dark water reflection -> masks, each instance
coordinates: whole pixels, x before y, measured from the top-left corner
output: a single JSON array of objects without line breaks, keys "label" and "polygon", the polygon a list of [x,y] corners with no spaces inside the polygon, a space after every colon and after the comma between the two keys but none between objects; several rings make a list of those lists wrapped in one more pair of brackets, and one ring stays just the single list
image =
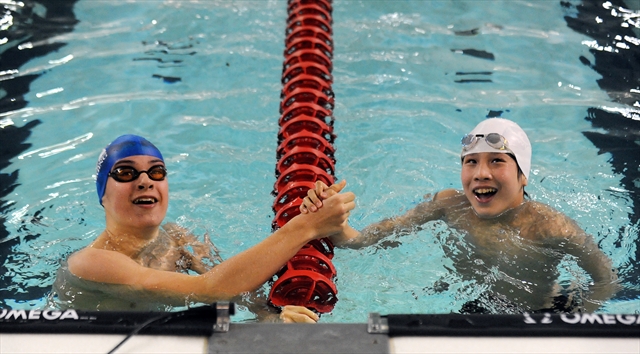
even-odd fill
[{"label": "dark water reflection", "polygon": [[[0,240],[6,240],[0,244],[0,257],[3,261],[0,270],[0,299],[32,299],[49,291],[49,285],[30,288],[28,293],[23,290],[21,285],[13,284],[13,278],[6,267],[7,262],[22,261],[16,258],[11,249],[21,240],[17,238],[10,238],[5,225],[7,216],[13,209],[7,197],[18,185],[19,170],[12,170],[10,160],[31,147],[25,142],[32,132],[41,122],[37,120],[32,120],[22,126],[2,117],[5,113],[21,109],[29,105],[24,97],[30,90],[31,83],[44,73],[22,75],[19,70],[23,65],[34,58],[43,56],[62,47],[65,43],[48,40],[63,33],[71,32],[78,22],[73,11],[76,0],[42,0],[38,1],[3,2],[0,18],[0,40],[0,95],[0,158]],[[22,228],[28,237],[35,238],[39,235],[29,233],[29,224],[37,220],[38,216],[34,215],[28,219],[22,221]]]},{"label": "dark water reflection", "polygon": [[[604,130],[606,133],[592,132],[582,132],[598,148],[600,154],[608,153],[611,157],[610,161],[613,172],[621,176],[621,184],[628,192],[629,198],[633,201],[632,208],[633,212],[629,214],[630,223],[637,226],[640,219],[640,113],[640,25],[640,3],[633,1],[626,2],[618,0],[610,1],[584,1],[576,6],[562,2],[568,13],[565,18],[569,27],[575,31],[595,39],[589,51],[595,58],[594,63],[582,56],[580,61],[603,76],[596,82],[608,94],[612,101],[629,106],[629,111],[610,111],[597,107],[589,108],[586,120],[590,121],[594,128]],[[626,281],[637,285],[637,280],[640,276],[640,270],[636,267],[623,274]],[[639,290],[627,288],[617,295],[618,299],[638,298]],[[636,247],[636,260],[640,255],[640,249]]]}]

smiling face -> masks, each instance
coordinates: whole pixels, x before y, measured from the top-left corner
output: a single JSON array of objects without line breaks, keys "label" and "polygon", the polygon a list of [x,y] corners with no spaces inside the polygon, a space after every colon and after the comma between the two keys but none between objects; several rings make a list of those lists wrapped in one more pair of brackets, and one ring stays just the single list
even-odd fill
[{"label": "smiling face", "polygon": [[504,153],[485,153],[475,153],[464,156],[462,163],[461,179],[465,195],[470,202],[477,215],[481,218],[491,218],[496,217],[508,210],[519,206],[524,200],[524,188],[527,184],[527,180],[522,174],[518,173],[518,165],[512,157]]},{"label": "smiling face", "polygon": [[[110,176],[107,180],[105,191],[102,201],[106,214],[108,228],[133,229],[146,229],[159,227],[165,217],[168,206],[168,180],[156,181],[150,179],[147,173],[141,173],[135,180],[128,182],[119,182]],[[147,171],[155,166],[164,166],[163,161],[156,157],[144,155],[135,155],[118,160],[112,167],[112,171],[120,167],[132,167],[139,171]]]}]

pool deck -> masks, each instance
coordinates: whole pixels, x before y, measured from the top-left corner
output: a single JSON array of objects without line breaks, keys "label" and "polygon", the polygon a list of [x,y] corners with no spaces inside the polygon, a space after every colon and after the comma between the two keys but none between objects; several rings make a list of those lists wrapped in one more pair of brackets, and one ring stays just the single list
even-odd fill
[{"label": "pool deck", "polygon": [[[562,337],[495,337],[449,336],[393,337],[383,334],[368,334],[367,324],[231,324],[228,332],[204,336],[137,335],[130,338],[114,353],[322,353],[518,353],[640,353],[640,338]],[[74,334],[4,334],[0,335],[0,353],[6,354],[21,353],[109,353],[126,335]]]}]

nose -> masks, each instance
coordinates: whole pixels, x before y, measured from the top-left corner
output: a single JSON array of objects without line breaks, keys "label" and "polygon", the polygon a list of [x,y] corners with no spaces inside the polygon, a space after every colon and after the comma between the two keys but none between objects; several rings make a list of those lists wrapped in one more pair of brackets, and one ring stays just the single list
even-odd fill
[{"label": "nose", "polygon": [[475,170],[474,179],[477,180],[488,180],[492,178],[491,170],[488,165],[487,163],[478,163]]},{"label": "nose", "polygon": [[151,189],[153,189],[153,180],[151,180],[146,172],[145,173],[141,173],[137,180],[138,184],[137,188],[140,190]]}]

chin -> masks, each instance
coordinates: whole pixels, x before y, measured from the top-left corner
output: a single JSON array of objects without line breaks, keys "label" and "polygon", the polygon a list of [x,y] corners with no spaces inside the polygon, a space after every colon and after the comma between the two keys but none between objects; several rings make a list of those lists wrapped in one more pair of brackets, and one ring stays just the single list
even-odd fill
[{"label": "chin", "polygon": [[497,215],[491,214],[487,214],[477,213],[476,211],[476,215],[481,219],[487,219],[485,220],[491,219],[497,217]]},{"label": "chin", "polygon": [[138,219],[138,224],[142,227],[157,227],[161,225],[164,218],[164,215],[149,215],[146,217],[142,217]]},{"label": "chin", "polygon": [[497,218],[501,216],[510,210],[514,209],[512,208],[506,208],[498,211],[484,210],[482,209],[484,208],[478,208],[474,206],[473,207],[474,211],[477,216],[482,219],[488,219]]},{"label": "chin", "polygon": [[502,212],[498,213],[489,211],[490,210],[483,210],[479,208],[473,207],[475,213],[479,218],[484,219],[489,219],[497,217],[502,214]]}]

